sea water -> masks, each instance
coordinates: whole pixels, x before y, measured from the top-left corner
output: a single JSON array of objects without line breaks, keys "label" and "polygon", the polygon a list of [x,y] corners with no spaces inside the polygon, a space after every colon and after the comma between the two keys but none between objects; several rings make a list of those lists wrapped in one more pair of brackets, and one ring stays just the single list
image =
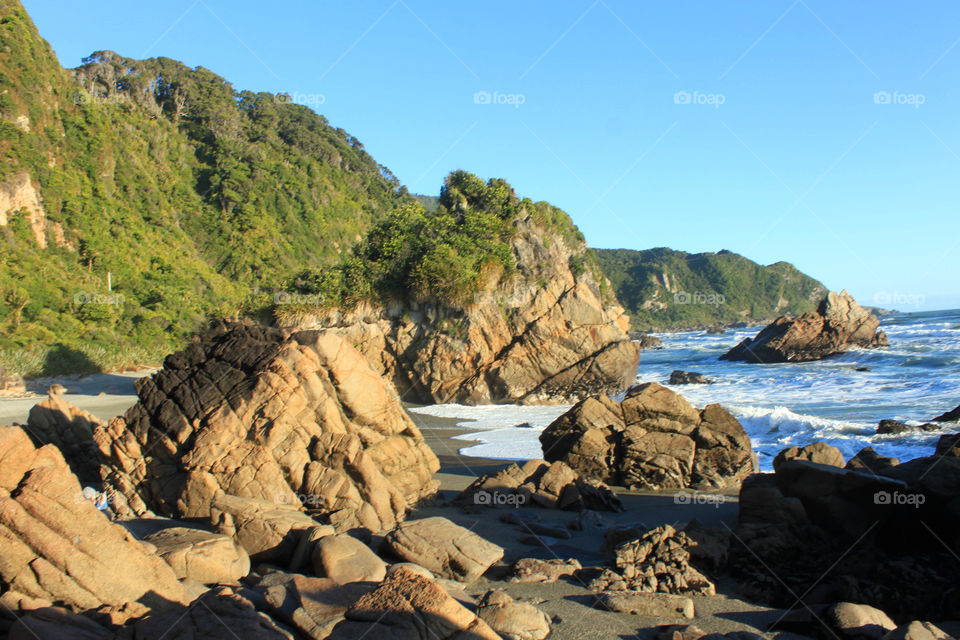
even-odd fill
[{"label": "sea water", "polygon": [[[881,419],[897,419],[917,426],[960,404],[960,310],[888,315],[881,324],[891,343],[890,348],[853,350],[824,360],[807,363],[761,364],[720,361],[718,357],[745,338],[755,336],[759,328],[733,330],[717,335],[695,332],[656,334],[664,341],[664,349],[643,351],[636,381],[666,384],[673,369],[699,372],[715,383],[671,387],[698,407],[719,402],[739,419],[750,436],[763,470],[770,470],[773,456],[786,447],[824,441],[840,449],[847,459],[868,445],[881,454],[905,460],[931,454],[939,435],[960,430],[960,426],[951,423],[939,431],[877,436],[876,427]],[[480,443],[460,449],[460,455],[510,460],[522,460],[542,457],[538,435],[570,406],[527,407],[502,405],[474,407],[447,404],[414,409],[413,413],[459,418],[470,432],[457,437]]]}]

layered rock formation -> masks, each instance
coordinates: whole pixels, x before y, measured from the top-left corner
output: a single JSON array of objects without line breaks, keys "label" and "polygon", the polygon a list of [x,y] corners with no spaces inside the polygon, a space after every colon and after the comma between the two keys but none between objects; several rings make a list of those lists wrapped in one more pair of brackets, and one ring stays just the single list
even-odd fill
[{"label": "layered rock formation", "polygon": [[561,460],[583,475],[608,483],[650,489],[684,488],[719,489],[738,487],[743,479],[756,471],[757,465],[748,436],[738,421],[718,404],[709,405],[702,410],[695,409],[683,397],[656,383],[648,383],[630,389],[621,404],[603,396],[590,398],[578,404],[547,427],[540,437],[545,459],[551,461]]},{"label": "layered rock formation", "polygon": [[81,495],[81,487],[57,448],[49,445],[37,449],[19,427],[0,427],[0,584],[3,588],[2,603],[10,609],[33,609],[59,603],[80,611],[107,605],[116,606],[130,605],[145,608],[189,601],[187,593],[169,566],[120,526],[111,522]]},{"label": "layered rock formation", "polygon": [[71,469],[82,483],[99,483],[100,478],[97,448],[93,440],[93,430],[106,424],[88,412],[84,411],[62,399],[59,395],[51,391],[46,399],[33,407],[30,411],[26,428],[28,434],[37,446],[52,444],[59,448]]},{"label": "layered rock formation", "polygon": [[137,382],[138,403],[122,417],[96,430],[94,437],[104,460],[103,479],[125,497],[132,513],[141,514],[151,510],[170,516],[209,517],[217,499],[224,503],[217,511],[227,514],[236,511],[218,495],[267,505],[307,507],[311,513],[324,516],[339,530],[360,526],[376,531],[392,528],[412,503],[436,491],[432,475],[440,466],[414,424],[404,412],[394,390],[374,372],[356,350],[332,332],[303,332],[291,334],[247,322],[212,328],[183,351],[168,357],[161,372]]},{"label": "layered rock formation", "polygon": [[301,321],[304,328],[332,327],[365,355],[373,368],[393,381],[404,399],[427,403],[457,402],[467,404],[572,402],[592,394],[621,392],[635,377],[639,356],[637,345],[627,336],[629,321],[619,304],[604,301],[601,284],[589,269],[576,275],[571,265],[582,259],[587,247],[582,242],[570,247],[563,237],[536,224],[531,218],[517,220],[518,231],[510,245],[520,273],[505,283],[490,282],[466,309],[433,303],[398,303],[386,309],[365,304],[350,312],[337,311]]},{"label": "layered rock formation", "polygon": [[830,292],[820,304],[816,312],[808,312],[798,317],[782,316],[766,327],[754,338],[746,339],[720,358],[727,360],[759,363],[798,362],[817,360],[842,352],[852,347],[873,347],[890,346],[885,333],[879,329],[880,320],[858,304],[845,290],[838,294]]}]

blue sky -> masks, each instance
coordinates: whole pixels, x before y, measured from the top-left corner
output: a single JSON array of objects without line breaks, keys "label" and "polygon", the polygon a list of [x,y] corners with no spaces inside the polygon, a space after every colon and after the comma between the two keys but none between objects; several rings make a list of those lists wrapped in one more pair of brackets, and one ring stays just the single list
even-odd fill
[{"label": "blue sky", "polygon": [[288,92],[361,140],[369,152],[414,192],[436,194],[446,173],[457,168],[509,180],[520,194],[565,208],[594,247],[669,247],[693,252],[729,249],[765,264],[785,259],[834,289],[847,288],[863,303],[912,310],[960,306],[960,179],[960,5],[949,1],[888,2],[799,0],[727,1],[657,0],[427,2],[418,0],[231,2],[224,0],[172,0],[153,2],[64,3],[60,0],[24,0],[24,4],[64,65],[72,67],[94,50],[109,49],[134,58],[166,56],[211,69],[242,89]]}]

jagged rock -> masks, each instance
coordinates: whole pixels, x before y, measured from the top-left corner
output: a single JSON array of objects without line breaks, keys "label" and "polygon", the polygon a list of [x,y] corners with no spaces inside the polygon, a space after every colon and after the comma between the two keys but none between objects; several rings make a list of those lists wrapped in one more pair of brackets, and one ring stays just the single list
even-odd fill
[{"label": "jagged rock", "polygon": [[884,419],[879,422],[876,432],[879,435],[894,435],[908,432],[919,431],[934,431],[939,429],[941,425],[928,423],[918,426],[911,426],[903,422],[889,419]]},{"label": "jagged rock", "polygon": [[600,280],[589,269],[575,276],[570,266],[572,260],[582,260],[586,247],[580,240],[573,243],[529,218],[517,220],[516,233],[510,242],[520,273],[508,282],[498,285],[488,282],[473,304],[460,308],[432,302],[406,303],[387,308],[364,305],[349,311],[335,311],[300,322],[303,327],[331,327],[360,348],[375,370],[392,380],[404,398],[425,403],[461,403],[466,404],[572,402],[593,394],[620,393],[635,377],[640,354],[636,344],[628,338],[629,319],[616,301],[604,301]]},{"label": "jagged rock", "polygon": [[54,607],[48,607],[41,609],[33,610],[29,614],[21,616],[11,628],[7,640],[111,640],[116,637],[111,631],[86,617],[71,612],[65,609]]},{"label": "jagged rock", "polygon": [[899,464],[899,459],[891,457],[880,456],[872,447],[865,447],[846,463],[845,469],[882,475],[886,475],[893,467]]},{"label": "jagged rock", "polygon": [[226,586],[211,590],[200,597],[199,601],[186,608],[148,616],[136,623],[130,640],[193,640],[200,637],[208,640],[295,640],[294,636],[277,625],[270,617],[258,612],[250,601]]},{"label": "jagged rock", "polygon": [[665,618],[685,617],[691,620],[695,615],[694,603],[690,598],[666,593],[629,593],[614,591],[597,594],[598,606],[611,611],[634,614],[646,617]]},{"label": "jagged rock", "polygon": [[959,406],[952,410],[940,415],[933,419],[934,422],[953,422],[960,421],[960,404]]},{"label": "jagged rock", "polygon": [[893,630],[884,636],[882,640],[954,640],[952,636],[930,622],[920,621],[912,621]]},{"label": "jagged rock", "polygon": [[590,398],[577,404],[545,429],[540,438],[545,458],[550,461],[561,460],[580,473],[604,482],[648,489],[680,488],[721,489],[736,487],[757,468],[756,458],[751,449],[750,440],[740,423],[719,405],[709,405],[700,412],[690,405],[683,397],[656,383],[647,383],[631,389],[620,404],[606,397]]},{"label": "jagged rock", "polygon": [[208,517],[217,493],[292,505],[325,516],[340,531],[362,526],[374,531],[392,528],[412,503],[435,492],[437,484],[430,478],[440,465],[414,424],[404,412],[394,390],[375,373],[357,351],[335,333],[319,331],[291,334],[250,323],[233,323],[209,330],[184,350],[168,357],[161,372],[136,382],[140,401],[124,415],[93,435],[106,462],[102,469],[105,481],[125,495],[135,513],[149,509],[174,517]]},{"label": "jagged rock", "polygon": [[551,584],[556,582],[559,578],[573,575],[583,567],[576,559],[561,560],[557,559],[544,560],[532,558],[523,558],[515,562],[511,570],[509,582],[526,583],[544,583]]},{"label": "jagged rock", "polygon": [[816,312],[808,312],[798,317],[782,316],[766,327],[753,339],[747,338],[724,355],[720,359],[755,363],[794,362],[817,360],[842,352],[851,347],[873,347],[890,346],[886,336],[879,328],[880,320],[861,306],[844,290],[839,295],[831,291],[820,304]]},{"label": "jagged rock", "polygon": [[346,619],[334,628],[328,640],[356,640],[360,638],[429,638],[433,640],[501,640],[500,636],[484,622],[449,595],[434,582],[407,570],[401,569],[392,573],[373,591],[360,597],[345,613]]},{"label": "jagged rock", "polygon": [[712,595],[716,593],[715,586],[701,573],[689,564],[691,547],[695,545],[684,532],[679,532],[670,525],[664,525],[645,533],[642,537],[622,544],[615,549],[615,570],[606,569],[600,576],[591,582],[590,589],[597,592],[616,591],[626,591],[642,593],[663,593],[687,595]]},{"label": "jagged rock", "polygon": [[291,504],[278,504],[250,498],[241,498],[224,494],[216,494],[211,505],[211,521],[220,533],[233,538],[247,553],[255,564],[265,562],[284,565],[291,562],[303,536],[311,532],[319,536],[335,534],[334,528],[328,525],[320,525],[312,518]]},{"label": "jagged rock", "polygon": [[78,611],[96,608],[104,604],[118,605],[136,601],[151,607],[172,602],[188,602],[187,595],[172,569],[120,526],[110,521],[90,503],[81,498],[81,487],[57,448],[49,445],[37,448],[19,427],[0,427],[0,582],[8,599],[14,594],[21,603],[60,603]]},{"label": "jagged rock", "polygon": [[505,550],[443,517],[431,517],[402,523],[387,535],[384,541],[386,548],[399,558],[419,565],[442,577],[471,583],[503,557]]},{"label": "jagged rock", "polygon": [[516,601],[502,590],[493,590],[488,592],[481,598],[477,612],[478,618],[486,623],[492,629],[506,640],[544,640],[550,633],[550,619],[532,604]]},{"label": "jagged rock", "polygon": [[190,579],[205,585],[235,585],[250,572],[250,558],[244,549],[236,544],[231,537],[206,531],[181,527],[171,527],[146,536],[144,540],[155,547],[157,555],[170,565],[178,579]]},{"label": "jagged rock", "polygon": [[685,372],[681,370],[674,370],[670,376],[668,384],[673,385],[700,384],[712,384],[713,382],[700,373],[692,372]]},{"label": "jagged rock", "polygon": [[97,448],[93,440],[93,431],[98,427],[103,427],[105,423],[89,413],[65,401],[59,395],[52,394],[31,409],[28,418],[26,431],[36,446],[52,444],[59,448],[74,474],[84,483],[100,483],[100,477]]},{"label": "jagged rock", "polygon": [[630,336],[641,350],[654,349],[662,349],[664,345],[661,339],[652,335],[633,332],[630,332]]},{"label": "jagged rock", "polygon": [[588,509],[610,511],[619,511],[623,509],[621,502],[605,484],[594,479],[584,478],[563,462],[548,463],[542,460],[530,460],[521,467],[515,463],[498,472],[480,477],[455,498],[456,503],[487,506],[512,506],[517,507],[529,504],[546,508],[577,510]]},{"label": "jagged rock", "polygon": [[314,572],[319,576],[328,577],[340,585],[352,582],[381,582],[386,574],[386,563],[382,560],[364,543],[346,534],[338,534],[324,537],[317,541],[313,554]]},{"label": "jagged rock", "polygon": [[896,623],[882,611],[868,605],[845,602],[836,604],[827,611],[826,620],[836,631],[841,638],[846,638],[850,640],[880,640],[883,636],[897,627]]},{"label": "jagged rock", "polygon": [[936,447],[936,456],[950,456],[960,458],[960,434],[947,434],[939,437]]},{"label": "jagged rock", "polygon": [[778,453],[772,463],[775,470],[783,463],[790,460],[803,460],[836,467],[844,467],[845,463],[843,456],[839,449],[824,442],[817,442],[801,447],[793,446]]}]

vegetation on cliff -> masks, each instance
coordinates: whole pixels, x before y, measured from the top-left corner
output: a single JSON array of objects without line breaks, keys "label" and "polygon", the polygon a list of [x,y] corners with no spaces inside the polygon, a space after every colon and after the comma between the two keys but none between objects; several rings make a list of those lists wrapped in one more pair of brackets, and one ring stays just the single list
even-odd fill
[{"label": "vegetation on cliff", "polygon": [[624,249],[596,249],[592,251],[614,288],[618,298],[630,314],[632,328],[639,330],[671,330],[699,328],[712,325],[740,322],[768,322],[785,313],[799,314],[814,310],[827,291],[824,285],[784,261],[764,266],[730,251],[691,254],[666,248],[657,248],[643,251]]}]

